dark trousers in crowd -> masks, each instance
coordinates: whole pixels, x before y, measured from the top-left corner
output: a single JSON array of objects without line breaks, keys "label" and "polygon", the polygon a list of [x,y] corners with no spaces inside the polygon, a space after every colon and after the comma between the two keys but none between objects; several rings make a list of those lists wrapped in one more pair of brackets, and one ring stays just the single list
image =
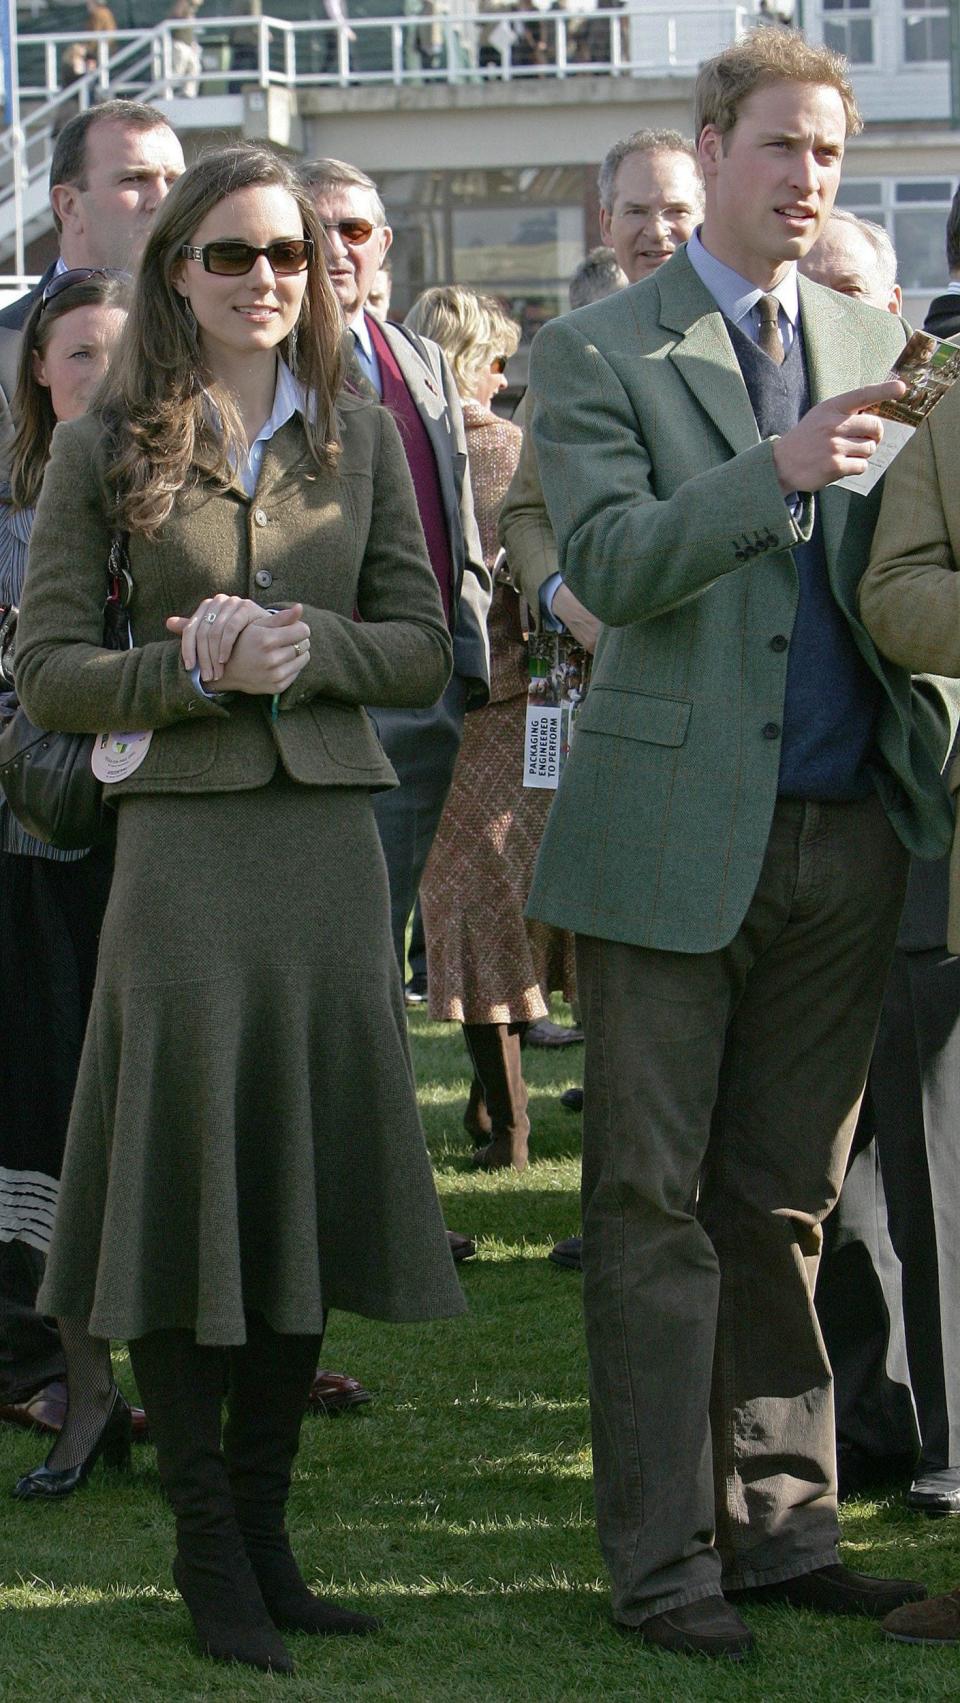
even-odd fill
[{"label": "dark trousers in crowd", "polygon": [[370,708],[370,713],[386,754],[398,775],[399,787],[374,794],[374,809],[389,875],[392,933],[398,964],[404,977],[406,925],[416,902],[420,881],[437,829],[462,738],[466,693],[465,681],[454,674],[438,704],[424,710]]},{"label": "dark trousers in crowd", "polygon": [[[866,1135],[875,1135],[891,1244],[901,1268],[902,1311],[898,1313],[882,1236],[876,1242],[860,1184],[852,1168],[838,1203],[830,1255],[823,1268],[816,1298],[838,1378],[838,1436],[871,1457],[885,1459],[903,1453],[905,1436],[915,1443],[916,1431],[906,1426],[897,1388],[908,1366],[921,1447],[920,1472],[960,1466],[960,959],[947,951],[948,859],[913,865],[869,1078]],[[849,1283],[854,1262],[861,1275],[856,1288]]]},{"label": "dark trousers in crowd", "polygon": [[66,1369],[58,1330],[35,1311],[35,1302],[44,1267],[44,1256],[30,1245],[18,1240],[0,1243],[0,1404],[7,1405],[25,1401],[51,1381],[66,1377]]},{"label": "dark trousers in crowd", "polygon": [[583,1272],[598,1524],[618,1621],[631,1624],[730,1587],[776,1582],[836,1562],[838,1537],[832,1380],[812,1300],[824,1219],[841,1189],[904,893],[907,857],[876,798],[845,804],[778,803],[757,890],[735,938],[721,951],[687,955],[578,936],[578,980],[587,1040],[583,1145]]},{"label": "dark trousers in crowd", "polygon": [[875,1136],[876,1114],[869,1078],[848,1169],[837,1205],[827,1220],[816,1291],[817,1312],[834,1376],[836,1428],[841,1486],[854,1491],[871,1471],[909,1470],[917,1456],[919,1445],[906,1353],[900,1265],[890,1238],[884,1188]]}]

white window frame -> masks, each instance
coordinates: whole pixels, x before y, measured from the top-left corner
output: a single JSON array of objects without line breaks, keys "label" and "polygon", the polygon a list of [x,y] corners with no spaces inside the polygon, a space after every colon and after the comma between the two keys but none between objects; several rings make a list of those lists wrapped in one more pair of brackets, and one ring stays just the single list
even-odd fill
[{"label": "white window frame", "polygon": [[871,29],[871,55],[869,59],[849,60],[855,71],[877,66],[879,62],[878,51],[878,41],[879,21],[877,13],[877,0],[872,0],[869,6],[852,8],[847,0],[841,0],[842,9],[827,8],[824,0],[819,0],[820,28],[820,39],[826,43],[827,37],[827,25],[832,24],[838,25],[859,22],[869,22]]},{"label": "white window frame", "polygon": [[[926,68],[942,69],[945,65],[949,65],[949,30],[950,8],[949,0],[939,0],[935,5],[917,4],[917,0],[901,0],[898,23],[899,43],[898,57],[901,68],[907,73]],[[918,19],[931,20],[940,17],[946,19],[948,32],[948,54],[943,58],[908,59],[906,55],[906,27],[911,11],[916,12]]]},{"label": "white window frame", "polygon": [[[943,233],[945,238],[947,217],[955,188],[953,178],[936,173],[924,174],[914,173],[909,176],[892,178],[866,177],[848,177],[843,184],[843,196],[837,203],[883,226],[896,247],[896,213],[920,208],[942,211]],[[909,199],[909,189],[920,186],[943,185],[943,201],[930,198]],[[931,284],[909,285],[909,294],[934,293],[946,286],[946,261],[944,256],[942,278]],[[870,204],[860,200],[856,192],[859,184],[880,188],[880,199]]]}]

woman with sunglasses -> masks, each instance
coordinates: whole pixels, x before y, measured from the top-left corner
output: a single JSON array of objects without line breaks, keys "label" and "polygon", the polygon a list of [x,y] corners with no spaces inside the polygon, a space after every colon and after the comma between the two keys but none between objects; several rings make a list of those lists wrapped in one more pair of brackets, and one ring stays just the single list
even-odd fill
[{"label": "woman with sunglasses", "polygon": [[[453,781],[419,890],[427,944],[429,1010],[434,1019],[460,1022],[473,1071],[464,1123],[476,1146],[472,1162],[483,1169],[525,1168],[528,1157],[527,1093],[521,1069],[521,1043],[528,1024],[546,1015],[545,993],[556,986],[573,993],[572,938],[539,924],[525,924],[523,913],[551,795],[524,790],[521,781],[528,671],[518,598],[506,578],[496,577],[488,623],[491,657],[490,703],[468,716]],[[504,366],[519,344],[520,328],[493,299],[456,286],[428,289],[414,303],[405,324],[439,344],[451,365],[463,403],[471,481],[485,561],[493,572],[497,554],[497,518],[520,454],[521,430],[491,412],[490,401],[506,384]]]},{"label": "woman with sunglasses", "polygon": [[[60,852],[31,837],[15,819],[0,796],[0,937],[3,943],[3,973],[0,979],[0,1375],[4,1418],[59,1433],[46,1463],[18,1481],[16,1496],[64,1496],[83,1482],[99,1455],[120,1465],[130,1459],[131,1413],[114,1382],[108,1341],[91,1338],[82,1319],[64,1319],[59,1333],[36,1309],[36,1296],[52,1228],[69,1113],[93,984],[98,936],[109,888],[111,861],[108,852]],[[119,274],[84,268],[58,273],[34,305],[22,333],[9,479],[0,490],[0,605],[20,604],[32,527],[56,423],[80,418],[101,380],[124,323],[128,302],[128,281]]]},{"label": "woman with sunglasses", "polygon": [[[57,1222],[40,1301],[51,1312],[89,1317],[92,1332],[126,1338],[178,1529],[174,1575],[206,1654],[281,1672],[293,1667],[280,1630],[366,1634],[379,1624],[308,1590],[290,1550],[283,1517],[303,1412],[329,1307],[400,1321],[447,1316],[463,1310],[418,1118],[371,791],[394,783],[362,703],[426,704],[443,690],[451,651],[398,434],[389,415],[341,390],[341,320],[319,256],[319,229],[309,198],[276,155],[244,146],[201,158],[178,182],[159,210],[144,254],[126,335],[94,414],[59,433],[38,514],[20,631],[18,685],[30,716],[61,728],[146,730],[130,772],[112,787],[118,813],[115,869],[69,1134]],[[100,638],[103,566],[115,527],[128,530],[134,650],[105,653]]]}]

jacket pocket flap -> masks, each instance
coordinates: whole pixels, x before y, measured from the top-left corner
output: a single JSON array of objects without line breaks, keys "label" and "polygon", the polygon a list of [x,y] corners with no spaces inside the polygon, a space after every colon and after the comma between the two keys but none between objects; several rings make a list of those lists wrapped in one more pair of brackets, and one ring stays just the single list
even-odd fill
[{"label": "jacket pocket flap", "polygon": [[692,708],[692,700],[612,687],[595,685],[590,689],[576,722],[577,732],[586,731],[633,739],[670,747],[680,746],[685,738]]}]

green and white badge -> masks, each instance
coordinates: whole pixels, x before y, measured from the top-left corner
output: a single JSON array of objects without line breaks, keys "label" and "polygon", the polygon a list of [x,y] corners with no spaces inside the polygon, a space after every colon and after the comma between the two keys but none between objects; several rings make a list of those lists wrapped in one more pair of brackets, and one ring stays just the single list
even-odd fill
[{"label": "green and white badge", "polygon": [[152,730],[138,732],[107,732],[96,736],[91,757],[91,766],[94,776],[105,784],[122,781],[137,770],[146,757],[152,738]]}]

